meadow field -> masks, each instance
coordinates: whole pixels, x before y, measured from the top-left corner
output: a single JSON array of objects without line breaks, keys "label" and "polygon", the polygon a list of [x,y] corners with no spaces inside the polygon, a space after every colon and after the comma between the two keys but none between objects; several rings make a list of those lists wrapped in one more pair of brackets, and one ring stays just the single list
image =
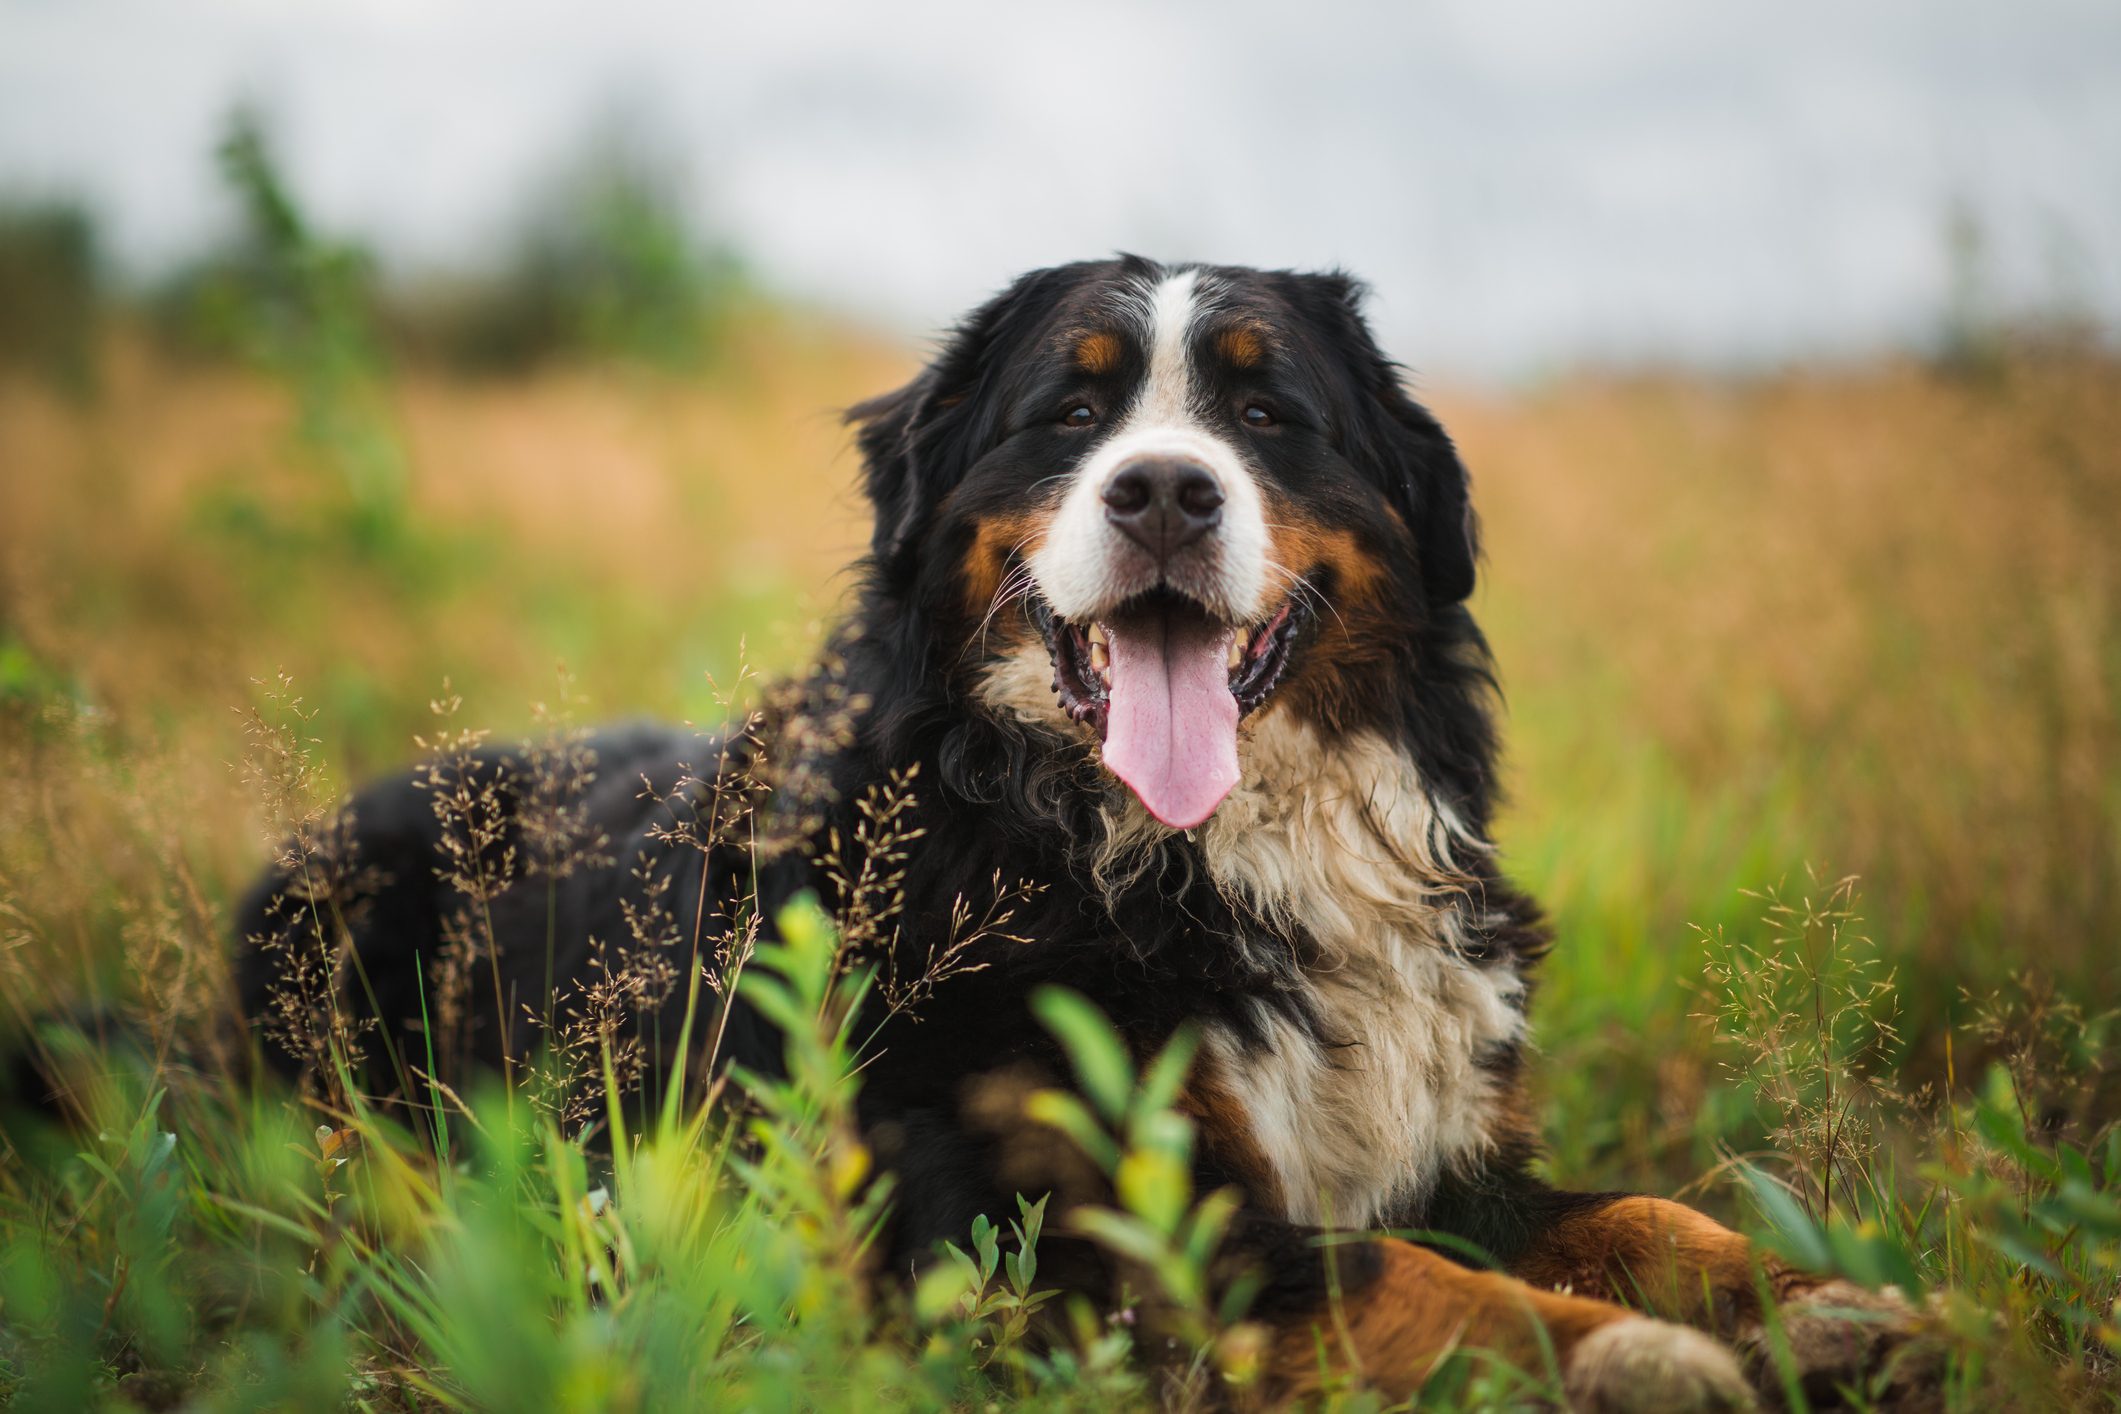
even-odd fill
[{"label": "meadow field", "polygon": [[[968,1285],[896,1301],[863,1285],[858,1250],[888,1191],[854,1182],[843,1034],[803,1037],[794,1080],[757,1095],[745,1144],[680,1104],[606,1165],[508,1097],[449,1091],[423,1129],[348,1102],[328,1111],[228,1080],[219,1065],[252,1035],[226,1006],[227,910],[293,817],[436,739],[435,703],[462,699],[452,726],[534,738],[560,720],[723,717],[741,675],[799,668],[834,612],[867,526],[838,409],[904,379],[920,352],[758,299],[728,312],[711,352],[681,372],[586,359],[478,377],[414,360],[343,368],[185,358],[122,323],[98,336],[89,387],[0,373],[0,1025],[36,1053],[100,1073],[88,1126],[52,1126],[16,1111],[0,1137],[0,1404],[227,1408],[1110,1407],[1245,1383],[1242,1312],[1206,1313],[1188,1378],[1162,1385],[1125,1361],[1126,1328],[1085,1310],[1057,1352],[1021,1340],[1036,1273],[971,1255]],[[1511,804],[1499,824],[1507,865],[1550,910],[1559,940],[1537,993],[1538,1091],[1557,1182],[1678,1194],[1820,1265],[1913,1288],[1950,1351],[1953,1408],[2114,1407],[2121,1342],[2121,480],[2121,364],[2087,347],[2008,348],[1950,367],[1910,359],[1737,376],[1578,372],[1505,391],[1422,385],[1472,465],[1488,551],[1477,602],[1507,693]],[[1430,1394],[1440,1408],[1536,1403],[1547,1387],[1467,1355]],[[145,1058],[87,1052],[39,1022],[63,1014],[152,1042]],[[817,1017],[832,983],[798,947],[760,964]]]}]

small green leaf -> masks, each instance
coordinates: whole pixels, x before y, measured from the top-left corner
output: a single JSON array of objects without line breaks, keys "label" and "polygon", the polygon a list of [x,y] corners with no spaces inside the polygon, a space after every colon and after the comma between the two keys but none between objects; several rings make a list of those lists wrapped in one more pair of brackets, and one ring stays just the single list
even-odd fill
[{"label": "small green leaf", "polygon": [[1023,1252],[1020,1246],[1004,1255],[1004,1268],[1010,1290],[1021,1295],[1026,1287],[1027,1281],[1023,1274]]},{"label": "small green leaf", "polygon": [[1153,1150],[1183,1164],[1190,1160],[1195,1127],[1187,1117],[1169,1109],[1139,1111],[1129,1129],[1130,1148],[1146,1150]]},{"label": "small green leaf", "polygon": [[979,1214],[972,1223],[971,1234],[978,1260],[977,1270],[981,1287],[984,1288],[991,1279],[999,1261],[998,1238],[993,1222],[984,1214]]},{"label": "small green leaf", "polygon": [[[1463,1263],[1482,1268],[1500,1268],[1503,1264],[1483,1246],[1457,1234],[1431,1229],[1388,1229],[1376,1235],[1395,1238],[1456,1255]],[[1319,1245],[1330,1245],[1371,1240],[1368,1234],[1328,1234],[1313,1241]]]},{"label": "small green leaf", "polygon": [[758,1012],[784,1032],[791,1032],[810,1025],[810,1016],[795,995],[777,978],[758,965],[746,969],[738,983],[739,992]]},{"label": "small green leaf", "polygon": [[2087,1156],[2080,1150],[2066,1143],[2057,1144],[2056,1154],[2065,1182],[2073,1182],[2088,1189],[2096,1187],[2096,1181]]},{"label": "small green leaf", "polygon": [[1185,1213],[1191,1194],[1190,1176],[1185,1166],[1169,1153],[1155,1149],[1134,1149],[1121,1158],[1115,1178],[1118,1194],[1124,1207],[1144,1220],[1160,1234],[1173,1234]]},{"label": "small green leaf", "polygon": [[1237,1189],[1226,1187],[1211,1193],[1196,1205],[1189,1221],[1182,1230],[1181,1243],[1184,1255],[1195,1267],[1204,1269],[1241,1204]]},{"label": "small green leaf", "polygon": [[1911,1259],[1896,1244],[1879,1234],[1836,1224],[1825,1231],[1825,1237],[1833,1258],[1830,1268],[1870,1290],[1891,1284],[1911,1296],[1919,1296],[1923,1284]]},{"label": "small green leaf", "polygon": [[1160,1236],[1136,1218],[1110,1209],[1094,1207],[1071,1212],[1071,1220],[1076,1227],[1101,1245],[1123,1257],[1153,1267],[1165,1261],[1166,1250]]},{"label": "small green leaf", "polygon": [[1134,1079],[1133,1065],[1123,1040],[1100,1011],[1080,994],[1058,986],[1039,987],[1030,1000],[1034,1012],[1066,1049],[1083,1090],[1107,1121],[1116,1124],[1124,1116]]},{"label": "small green leaf", "polygon": [[926,1326],[939,1323],[957,1312],[973,1288],[970,1278],[970,1263],[963,1253],[952,1247],[951,1254],[965,1264],[961,1266],[956,1262],[935,1264],[921,1275],[915,1286],[914,1307],[917,1319]]},{"label": "small green leaf", "polygon": [[1200,1034],[1196,1026],[1189,1024],[1179,1029],[1145,1068],[1135,1100],[1135,1113],[1140,1114],[1166,1110],[1176,1102],[1199,1046]]},{"label": "small green leaf", "polygon": [[1106,1173],[1114,1172],[1120,1161],[1119,1148],[1077,1096],[1059,1090],[1044,1090],[1032,1094],[1024,1104],[1027,1117],[1061,1130]]},{"label": "small green leaf", "polygon": [[1824,1235],[1787,1190],[1752,1165],[1740,1165],[1739,1171],[1772,1231],[1783,1254],[1801,1267],[1817,1270],[1831,1270],[1834,1264],[1831,1249]]}]

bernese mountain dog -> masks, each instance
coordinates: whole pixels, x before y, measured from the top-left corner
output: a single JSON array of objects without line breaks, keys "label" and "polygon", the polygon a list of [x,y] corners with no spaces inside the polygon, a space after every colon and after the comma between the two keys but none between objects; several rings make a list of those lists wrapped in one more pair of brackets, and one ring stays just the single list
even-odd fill
[{"label": "bernese mountain dog", "polygon": [[[646,910],[715,935],[812,891],[830,911],[849,885],[840,859],[885,785],[909,793],[881,964],[918,974],[964,919],[1014,888],[1008,924],[911,1013],[882,1015],[858,1101],[867,1143],[899,1180],[885,1249],[892,1272],[912,1271],[1020,1193],[1087,1194],[1019,1098],[1071,1074],[1028,999],[1049,982],[1086,995],[1144,1058],[1187,1025],[1201,1037],[1181,1106],[1198,1128],[1196,1188],[1242,1195],[1222,1264],[1262,1282],[1249,1317],[1267,1332],[1266,1396],[1299,1400],[1339,1369],[1392,1397],[1411,1395],[1450,1349],[1481,1347],[1558,1376],[1581,1407],[1734,1408],[1783,1389],[1764,1326],[1763,1294],[1814,1401],[1877,1370],[1912,1327],[1895,1298],[1792,1269],[1696,1211],[1655,1197],[1557,1192],[1533,1174],[1537,1137],[1524,1079],[1532,975],[1550,940],[1536,905],[1502,876],[1488,836],[1496,798],[1494,676],[1472,613],[1478,532],[1460,456],[1372,339],[1352,278],[1123,258],[1033,271],[969,315],[910,384],[852,409],[875,526],[854,606],[815,670],[748,732],[720,739],[643,726],[602,734],[565,785],[567,809],[609,847],[563,879],[521,880],[489,901],[496,986],[521,1001],[581,979]],[[422,1056],[421,963],[447,951],[454,897],[430,771],[371,786],[347,807],[343,907],[374,1016],[404,1055]],[[248,1004],[265,1009],[289,933],[316,916],[284,871],[264,879],[241,918]],[[753,824],[690,850],[671,822],[699,816],[731,766],[782,784],[755,797]],[[782,1046],[739,994],[714,1060],[771,1073]],[[523,1060],[535,1030],[486,1023],[473,1048],[490,1065]],[[525,761],[489,750],[470,769],[501,795],[521,788]],[[1041,1271],[1091,1289],[1111,1276],[1085,1255]],[[670,1048],[680,1027],[648,1018],[640,1034]],[[1328,1243],[1324,1233],[1417,1233]],[[475,848],[516,848],[505,829]]]}]

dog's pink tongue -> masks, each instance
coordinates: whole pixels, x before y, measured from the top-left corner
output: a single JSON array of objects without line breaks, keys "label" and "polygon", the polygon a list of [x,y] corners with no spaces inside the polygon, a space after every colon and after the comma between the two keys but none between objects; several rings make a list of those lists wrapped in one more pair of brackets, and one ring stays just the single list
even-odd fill
[{"label": "dog's pink tongue", "polygon": [[1239,707],[1228,685],[1227,656],[1231,631],[1211,624],[1203,615],[1158,612],[1109,628],[1109,712],[1102,757],[1106,766],[1125,782],[1157,819],[1174,828],[1189,829],[1205,821],[1239,779],[1236,740]]}]

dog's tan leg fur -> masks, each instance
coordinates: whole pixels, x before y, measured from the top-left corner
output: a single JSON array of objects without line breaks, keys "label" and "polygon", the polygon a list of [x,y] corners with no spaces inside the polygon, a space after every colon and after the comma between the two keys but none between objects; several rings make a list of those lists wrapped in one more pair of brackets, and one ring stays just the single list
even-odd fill
[{"label": "dog's tan leg fur", "polygon": [[1724,1334],[1732,1334],[1760,1315],[1755,1270],[1758,1266],[1778,1300],[1816,1281],[1757,1250],[1748,1240],[1689,1207],[1659,1198],[1630,1196],[1585,1209],[1553,1224],[1511,1268],[1513,1274],[1533,1285],[1627,1305]]},{"label": "dog's tan leg fur", "polygon": [[1762,1289],[1778,1304],[1784,1344],[1800,1381],[1816,1396],[1846,1385],[1868,1385],[1895,1408],[1923,1408],[1939,1371],[1940,1350],[1922,1340],[1919,1314],[1893,1289],[1875,1292],[1795,1269],[1699,1212],[1677,1203],[1649,1197],[1623,1197],[1558,1221],[1511,1269],[1528,1284],[1628,1306],[1713,1333],[1733,1344],[1757,1382],[1778,1383],[1761,1310]]},{"label": "dog's tan leg fur", "polygon": [[1572,1404],[1583,1409],[1719,1410],[1751,1407],[1749,1388],[1733,1353],[1696,1332],[1640,1316],[1609,1303],[1537,1289],[1505,1274],[1473,1271],[1407,1242],[1382,1242],[1382,1272],[1335,1310],[1287,1323],[1277,1333],[1271,1363],[1273,1397],[1299,1400],[1344,1377],[1398,1399],[1414,1394],[1446,1355],[1461,1347],[1490,1351],[1533,1375],[1556,1372]]}]

